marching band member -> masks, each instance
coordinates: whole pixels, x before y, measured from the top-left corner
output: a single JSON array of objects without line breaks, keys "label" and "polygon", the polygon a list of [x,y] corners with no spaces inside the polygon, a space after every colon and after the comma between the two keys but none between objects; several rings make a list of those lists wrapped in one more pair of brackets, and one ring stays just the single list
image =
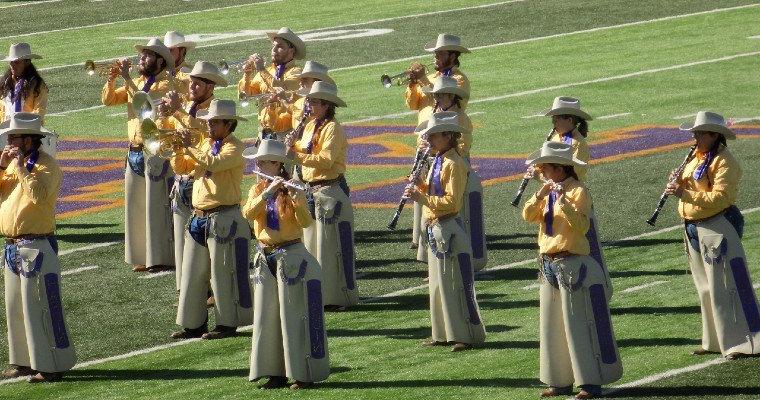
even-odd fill
[{"label": "marching band member", "polygon": [[737,195],[742,171],[738,161],[728,149],[726,140],[734,140],[736,135],[726,124],[722,116],[711,112],[700,111],[697,115],[693,125],[685,124],[680,128],[693,132],[696,146],[693,157],[687,162],[680,176],[673,176],[665,192],[679,198],[678,211],[685,224],[685,238],[689,265],[700,300],[702,324],[702,346],[692,354],[722,353],[729,360],[760,353],[760,313],[747,265],[745,253],[741,242],[744,220],[740,210],[734,205]]},{"label": "marching band member", "polygon": [[586,238],[591,210],[591,199],[585,186],[577,178],[575,167],[586,167],[586,163],[574,157],[571,145],[548,141],[525,162],[540,171],[545,182],[539,191],[526,202],[522,214],[526,221],[539,224],[538,244],[541,256],[540,285],[540,380],[549,386],[540,394],[545,397],[571,394],[573,382],[582,389],[576,398],[584,399],[601,395],[601,385],[617,381],[622,376],[622,366],[611,322],[606,285],[607,276],[599,265],[589,254],[590,248]]},{"label": "marching band member", "polygon": [[313,83],[306,101],[311,110],[312,119],[306,125],[302,138],[291,147],[297,162],[302,166],[303,179],[313,190],[313,203],[309,204],[311,213],[316,222],[304,230],[306,247],[317,259],[323,271],[324,278],[322,282],[324,304],[327,310],[343,310],[347,307],[359,303],[358,291],[356,286],[355,269],[353,208],[349,198],[349,188],[344,176],[346,162],[348,142],[342,127],[335,119],[335,107],[345,107],[345,102],[337,96],[337,86],[325,81]]},{"label": "marching band member", "polygon": [[[470,53],[468,49],[461,45],[461,41],[458,36],[447,34],[440,34],[432,48],[425,48],[426,51],[434,53],[435,61],[435,72],[426,75],[425,67],[417,62],[413,63],[408,70],[410,78],[408,86],[405,92],[405,99],[407,107],[413,110],[421,110],[426,107],[433,105],[434,101],[430,95],[422,89],[433,86],[433,82],[440,76],[453,77],[469,97],[470,89],[469,79],[459,70],[459,56],[463,53]],[[461,107],[466,108],[466,101],[462,101]],[[418,123],[425,122],[418,119]]]},{"label": "marching band member", "polygon": [[175,61],[174,68],[171,72],[175,79],[176,83],[176,90],[186,96],[189,93],[187,92],[190,82],[190,78],[188,74],[188,70],[185,64],[185,60],[187,51],[194,49],[197,43],[191,41],[187,41],[182,33],[174,31],[170,31],[165,34],[164,43],[170,51]]},{"label": "marching band member", "polygon": [[[265,67],[263,59],[257,54],[251,55],[244,65],[244,75],[238,84],[238,91],[248,96],[267,94],[268,95],[259,102],[262,106],[259,112],[260,139],[270,138],[284,140],[286,133],[290,128],[288,120],[286,125],[278,125],[278,116],[287,111],[287,105],[293,101],[295,92],[298,88],[301,69],[295,65],[295,60],[299,60],[305,57],[306,50],[305,43],[294,33],[289,28],[283,27],[277,32],[271,32],[267,33],[272,42],[271,57],[272,63],[269,67]],[[255,68],[256,74],[252,77]]]},{"label": "marching band member", "polygon": [[462,203],[467,177],[467,165],[457,151],[457,139],[463,129],[459,122],[460,114],[452,112],[434,113],[428,121],[427,128],[418,133],[426,137],[435,155],[435,159],[425,182],[414,182],[406,187],[405,196],[423,205],[428,241],[428,267],[432,336],[422,344],[432,346],[454,343],[452,351],[466,350],[485,340],[485,332],[475,294],[470,239],[465,233],[458,218]]},{"label": "marching band member", "polygon": [[302,96],[294,101],[286,111],[278,117],[277,124],[278,128],[293,129],[297,129],[300,125],[301,131],[309,119],[310,111],[304,95],[308,94],[314,82],[325,81],[335,85],[334,81],[328,74],[328,68],[320,63],[312,61],[306,61],[302,70],[298,77],[299,81],[299,85],[297,93]]},{"label": "marching band member", "polygon": [[[594,119],[582,109],[580,100],[572,97],[559,96],[555,98],[551,108],[545,112],[545,116],[551,117],[553,130],[549,139],[550,141],[566,143],[572,147],[574,157],[588,164],[590,160],[590,149],[586,139],[588,135],[588,121]],[[601,267],[607,277],[608,295],[612,295],[612,285],[598,233],[598,221],[592,204],[590,216],[590,226],[586,235],[590,246],[590,256],[594,258]],[[575,170],[579,180],[585,184],[588,166],[575,166]]]},{"label": "marching band member", "polygon": [[[176,322],[185,329],[170,335],[176,339],[199,337],[206,339],[217,339],[235,335],[236,327],[250,324],[252,317],[252,299],[248,274],[250,229],[240,210],[242,180],[244,165],[242,142],[233,135],[239,121],[248,121],[236,114],[235,102],[227,100],[212,100],[208,110],[197,111],[197,117],[207,121],[209,136],[196,148],[190,146],[190,134],[186,131],[182,133],[184,145],[175,147],[175,154],[171,161],[174,170],[181,174],[190,174],[194,178],[192,198],[193,212],[188,225],[185,241],[178,312]],[[215,313],[216,327],[210,332],[206,332],[208,316],[206,306],[209,278],[215,299]]]},{"label": "marching band member", "polygon": [[42,127],[42,117],[37,114],[18,112],[1,125],[1,133],[8,141],[0,156],[0,234],[5,237],[4,256],[1,261],[4,272],[6,314],[8,328],[9,358],[10,367],[2,372],[2,377],[9,378],[31,375],[29,382],[60,381],[63,372],[73,367],[76,361],[75,349],[69,338],[65,323],[60,290],[60,268],[57,252],[57,243],[55,235],[55,204],[61,187],[62,173],[56,160],[41,149],[41,138],[51,133]]},{"label": "marching band member", "polygon": [[[285,143],[276,140],[266,139],[261,141],[256,153],[247,158],[255,159],[258,170],[274,179],[262,179],[250,189],[247,202],[243,208],[243,214],[253,227],[258,243],[258,251],[254,257],[254,316],[249,380],[255,381],[263,377],[270,378],[259,388],[268,389],[286,386],[288,377],[296,382],[290,387],[296,389],[311,386],[313,382],[321,381],[327,378],[330,371],[325,329],[321,287],[322,271],[317,261],[307,250],[302,241],[302,229],[314,223],[308,211],[305,193],[283,185],[291,178],[285,166],[287,160]],[[290,181],[291,186],[298,181]]]},{"label": "marching band member", "polygon": [[11,45],[7,57],[2,60],[10,63],[9,67],[3,76],[0,86],[0,121],[9,120],[11,115],[16,112],[22,112],[35,113],[43,117],[47,111],[48,93],[48,88],[44,80],[39,74],[33,64],[32,59],[42,59],[39,55],[32,53],[29,43],[17,43]]},{"label": "marching band member", "polygon": [[[419,113],[419,120],[423,121],[417,126],[417,131],[425,129],[427,121],[434,112],[442,112],[447,111],[459,113],[459,125],[463,128],[457,147],[459,153],[468,165],[468,174],[466,187],[460,214],[465,232],[470,238],[473,253],[472,258],[474,271],[479,271],[484,268],[487,262],[487,256],[484,213],[482,200],[483,190],[480,177],[472,167],[470,161],[470,150],[472,142],[472,124],[470,119],[462,108],[462,104],[469,98],[469,94],[458,85],[455,79],[445,76],[441,76],[436,79],[432,88],[426,88],[422,90],[434,99],[433,105],[423,108]],[[418,232],[417,239],[424,234],[420,228],[424,223],[421,204],[415,203],[414,231]],[[418,240],[418,247],[417,260],[426,261],[427,251],[425,238]],[[425,146],[428,144],[418,135],[418,146]]]},{"label": "marching band member", "polygon": [[[169,92],[164,100],[172,117],[168,119],[165,128],[179,130],[193,130],[208,133],[208,127],[206,121],[197,117],[198,111],[207,110],[214,99],[214,91],[216,87],[227,87],[227,82],[214,64],[204,61],[198,61],[188,75],[188,99],[183,101],[178,92]],[[176,289],[180,289],[185,232],[187,224],[191,216],[192,206],[193,177],[189,174],[176,174],[170,196],[173,211],[174,251],[174,256],[176,268]]]},{"label": "marching band member", "polygon": [[[129,59],[122,59],[109,72],[108,79],[102,91],[101,98],[104,105],[109,106],[127,103],[127,128],[129,147],[125,172],[125,262],[132,265],[134,272],[157,271],[174,265],[172,246],[166,246],[166,238],[172,237],[170,202],[168,196],[172,175],[168,160],[158,156],[144,157],[140,110],[135,110],[131,103],[135,92],[141,91],[149,94],[152,99],[158,100],[172,88],[171,77],[168,72],[174,69],[174,60],[168,48],[158,39],[150,39],[146,46],[135,46],[139,54],[138,70],[140,75],[134,82],[129,74]],[[115,81],[119,74],[125,80],[124,86],[116,88]]]}]

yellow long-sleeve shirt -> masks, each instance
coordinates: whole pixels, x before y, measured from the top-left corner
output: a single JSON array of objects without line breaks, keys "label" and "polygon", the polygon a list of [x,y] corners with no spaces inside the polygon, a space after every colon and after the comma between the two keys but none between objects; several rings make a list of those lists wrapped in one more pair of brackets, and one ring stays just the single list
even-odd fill
[{"label": "yellow long-sleeve shirt", "polygon": [[[143,139],[137,112],[132,106],[133,89],[126,85],[117,88],[114,81],[107,81],[103,88],[101,95],[102,103],[107,106],[113,106],[127,103],[127,132],[130,145],[136,146],[143,144]],[[148,93],[153,100],[157,100],[164,96],[169,90],[176,90],[176,83],[170,80],[167,72],[163,71],[157,75],[155,80]],[[148,78],[141,75],[134,82],[138,90],[142,89]]]},{"label": "yellow long-sleeve shirt", "polygon": [[15,159],[11,161],[6,170],[0,170],[0,234],[5,237],[16,237],[22,235],[52,233],[55,229],[55,206],[62,180],[62,173],[58,163],[55,159],[44,152],[40,151],[37,161],[31,172],[27,171],[26,166],[19,169]]},{"label": "yellow long-sleeve shirt", "polygon": [[564,204],[555,203],[553,210],[553,236],[547,236],[544,215],[548,199],[548,195],[539,200],[534,194],[524,205],[522,216],[527,222],[538,223],[540,227],[538,237],[540,253],[549,254],[566,251],[578,255],[588,255],[590,251],[589,244],[586,235],[590,225],[589,219],[591,214],[591,199],[587,190],[582,183],[569,176],[562,184],[564,189]]},{"label": "yellow long-sleeve shirt", "polygon": [[[299,88],[299,76],[302,68],[295,66],[293,60],[285,65],[285,70],[280,80],[274,79],[276,72],[276,66],[273,64],[267,67],[265,73],[257,73],[252,77],[249,75],[242,78],[238,83],[238,91],[246,94],[250,96],[270,92],[275,87],[283,88],[284,90],[294,92]],[[284,117],[280,117],[287,112],[287,108],[278,102],[263,107],[259,112],[259,124],[261,129],[269,129],[275,132],[283,132],[290,129],[290,122]]]},{"label": "yellow long-sleeve shirt", "polygon": [[[208,135],[208,126],[206,120],[193,117],[189,114],[192,105],[192,101],[185,101],[182,107],[182,111],[178,111],[173,115],[165,120],[163,126],[166,129],[182,129],[186,126],[191,129],[197,129],[206,132],[206,138]],[[212,100],[214,100],[214,95],[199,104],[195,110],[199,111],[208,109]]]},{"label": "yellow long-sleeve shirt", "polygon": [[429,186],[434,170],[435,160],[433,163],[424,182],[419,182],[417,186],[424,196],[421,202],[423,206],[423,216],[429,222],[448,215],[457,214],[461,209],[463,202],[463,197],[467,180],[467,174],[468,168],[463,158],[459,155],[455,149],[450,149],[442,155],[440,174],[440,180],[442,192],[442,196],[437,196],[434,189],[429,192]]},{"label": "yellow long-sleeve shirt", "polygon": [[[405,102],[408,108],[414,110],[421,110],[425,107],[434,105],[433,96],[428,94],[423,91],[423,87],[432,87],[435,80],[443,74],[439,70],[429,74],[419,82],[408,85],[405,92]],[[470,84],[468,78],[460,71],[457,66],[452,69],[451,77],[457,81],[459,87],[463,88],[469,95],[470,91]],[[461,105],[463,109],[467,107],[467,101],[462,100]]]},{"label": "yellow long-sleeve shirt", "polygon": [[[462,109],[456,110],[459,114],[459,125],[464,128],[461,137],[458,141],[458,149],[461,156],[465,158],[469,157],[473,139],[473,126],[470,118]],[[418,125],[425,121],[427,121],[433,113],[433,106],[427,106],[418,112]],[[417,142],[418,146],[421,142],[422,138],[418,135]]]},{"label": "yellow long-sleeve shirt", "polygon": [[245,162],[242,156],[244,145],[238,138],[231,134],[223,139],[218,155],[213,156],[211,151],[214,140],[209,138],[202,141],[198,148],[190,147],[181,153],[177,153],[169,160],[176,174],[189,174],[194,178],[192,198],[193,209],[208,210],[224,205],[230,205],[241,204],[241,186]]},{"label": "yellow long-sleeve shirt", "polygon": [[[46,115],[48,100],[48,89],[47,85],[43,83],[39,89],[39,94],[37,94],[33,91],[24,99],[21,108],[22,112],[36,113],[42,116]],[[10,117],[10,115],[14,109],[10,108],[12,105],[6,95],[6,99],[0,99],[0,121],[4,121]]]},{"label": "yellow long-sleeve shirt", "polygon": [[[581,161],[589,163],[590,159],[590,149],[585,137],[584,137],[575,129],[572,133],[572,138],[570,144],[572,148],[574,157]],[[575,171],[580,181],[584,182],[587,174],[588,167],[573,166]],[[563,137],[563,133],[554,132],[550,140],[556,142],[567,143]]]},{"label": "yellow long-sleeve shirt", "polygon": [[734,204],[738,193],[739,182],[742,174],[741,166],[727,148],[721,146],[702,178],[698,181],[693,178],[694,171],[702,164],[708,154],[696,152],[696,156],[687,164],[682,173],[679,182],[685,191],[679,200],[678,209],[679,214],[683,219],[694,220],[708,218],[716,214]]},{"label": "yellow long-sleeve shirt", "polygon": [[180,95],[184,99],[188,99],[189,91],[189,85],[191,81],[189,74],[189,70],[185,67],[181,67],[175,71],[175,82],[176,87],[175,89]]},{"label": "yellow long-sleeve shirt", "polygon": [[280,207],[276,207],[279,224],[279,230],[272,229],[267,226],[267,201],[262,194],[263,190],[259,185],[254,185],[249,192],[247,201],[242,209],[244,217],[252,224],[255,236],[258,241],[268,246],[276,246],[283,243],[301,238],[303,234],[302,228],[308,227],[313,221],[309,213],[304,195],[298,195],[294,198],[287,194],[279,193],[278,197],[283,196],[286,203],[285,212],[281,212]]},{"label": "yellow long-sleeve shirt", "polygon": [[296,142],[293,148],[295,156],[302,166],[302,177],[307,182],[334,179],[345,172],[348,142],[342,127],[337,121],[333,120],[324,122],[319,132],[311,152],[307,152],[308,144],[314,140],[316,120],[311,120],[306,125],[302,138]]}]

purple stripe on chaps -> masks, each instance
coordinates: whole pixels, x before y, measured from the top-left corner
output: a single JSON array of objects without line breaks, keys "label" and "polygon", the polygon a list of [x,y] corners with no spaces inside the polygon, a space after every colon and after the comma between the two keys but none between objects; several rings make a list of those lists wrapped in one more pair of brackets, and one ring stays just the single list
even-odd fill
[{"label": "purple stripe on chaps", "polygon": [[730,264],[738,294],[750,333],[755,333],[760,332],[760,313],[750,278],[743,258],[738,257],[731,260]]},{"label": "purple stripe on chaps", "polygon": [[52,235],[47,237],[49,243],[53,251],[56,255],[58,254],[59,248],[57,240],[55,236]]},{"label": "purple stripe on chaps", "polygon": [[481,323],[475,303],[474,292],[474,274],[471,260],[471,256],[467,253],[459,253],[458,255],[459,269],[461,273],[463,288],[469,316],[470,323],[474,325],[478,325]]},{"label": "purple stripe on chaps", "polygon": [[602,257],[600,245],[598,235],[596,228],[596,222],[594,218],[589,218],[590,226],[587,232],[586,237],[589,243],[590,247],[590,255],[599,265],[603,270],[605,266],[604,261]]},{"label": "purple stripe on chaps", "polygon": [[48,302],[49,314],[51,319],[56,348],[61,349],[68,348],[70,345],[65,326],[64,317],[63,313],[58,275],[53,273],[49,273],[44,276],[44,280]]},{"label": "purple stripe on chaps", "polygon": [[339,202],[336,202],[332,216],[328,218],[324,218],[324,213],[321,217],[324,223],[325,224],[331,225],[333,224],[339,219],[342,211],[342,202],[338,201]]},{"label": "purple stripe on chaps", "polygon": [[352,228],[350,222],[344,221],[338,224],[339,239],[340,243],[342,264],[346,282],[346,287],[350,290],[354,290],[356,286],[354,278],[354,266],[355,260]]},{"label": "purple stripe on chaps", "polygon": [[470,229],[471,243],[473,254],[473,258],[480,259],[484,257],[485,251],[485,244],[483,240],[484,234],[484,224],[482,195],[478,192],[469,192],[470,222]]},{"label": "purple stripe on chaps", "polygon": [[309,330],[311,347],[311,356],[316,359],[320,359],[324,358],[326,354],[323,316],[324,315],[321,286],[321,282],[315,278],[306,282],[307,292],[308,315]]},{"label": "purple stripe on chaps", "polygon": [[252,307],[252,298],[249,280],[248,277],[249,253],[249,241],[245,238],[236,238],[234,242],[235,266],[236,278],[238,290],[239,302],[240,307],[248,309]]},{"label": "purple stripe on chaps", "polygon": [[616,362],[617,358],[608,306],[603,285],[599,284],[594,284],[589,287],[589,291],[596,329],[597,336],[602,359],[605,364],[612,364]]}]

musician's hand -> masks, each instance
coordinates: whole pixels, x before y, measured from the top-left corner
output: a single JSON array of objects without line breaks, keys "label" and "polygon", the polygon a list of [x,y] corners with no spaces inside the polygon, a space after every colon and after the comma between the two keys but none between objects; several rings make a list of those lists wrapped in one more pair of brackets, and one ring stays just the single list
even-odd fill
[{"label": "musician's hand", "polygon": [[524,179],[533,179],[535,175],[536,171],[536,169],[534,165],[530,165],[527,169],[525,174],[524,175]]},{"label": "musician's hand", "polygon": [[129,74],[129,70],[131,65],[131,61],[127,58],[123,58],[118,61],[118,62],[120,74],[125,80],[127,80],[131,79]]},{"label": "musician's hand", "polygon": [[182,104],[182,100],[180,94],[176,91],[169,91],[162,99],[162,103],[165,102],[169,109],[172,114],[181,108]]},{"label": "musician's hand", "polygon": [[14,156],[11,151],[16,148],[10,145],[6,145],[3,149],[1,154],[0,155],[0,165],[3,169],[7,168]]},{"label": "musician's hand", "polygon": [[112,83],[121,73],[121,67],[119,62],[115,61],[114,63],[110,65],[107,76],[107,80]]},{"label": "musician's hand", "polygon": [[[289,195],[298,202],[302,200],[306,201],[305,200],[305,195],[304,191],[299,190],[289,186],[287,187]],[[300,185],[301,183],[296,179],[292,179],[287,182],[292,185]]]},{"label": "musician's hand", "polygon": [[182,147],[189,147],[191,144],[192,135],[190,131],[185,129],[180,129],[177,134],[179,139],[179,141]]},{"label": "musician's hand", "polygon": [[411,184],[408,184],[405,188],[404,192],[403,197],[411,200],[416,202],[420,202],[421,201],[423,197],[415,185]]},{"label": "musician's hand", "polygon": [[257,71],[261,71],[265,69],[264,59],[257,53],[254,53],[250,58],[252,62],[253,66],[256,70]]},{"label": "musician's hand", "polygon": [[543,198],[548,195],[551,191],[553,187],[553,182],[551,181],[546,181],[539,191],[536,193],[536,197],[540,199]]},{"label": "musician's hand", "polygon": [[410,79],[410,84],[418,83],[425,75],[425,66],[418,62],[413,62],[407,71],[409,75]]},{"label": "musician's hand", "polygon": [[683,194],[684,190],[679,183],[675,182],[669,182],[666,187],[665,192],[666,194],[678,197],[679,199]]},{"label": "musician's hand", "polygon": [[262,193],[265,198],[269,198],[275,195],[278,190],[285,186],[283,185],[284,179],[281,177],[275,177],[268,186]]},{"label": "musician's hand", "polygon": [[19,148],[15,147],[13,147],[10,151],[10,156],[14,158],[17,163],[17,165],[20,172],[21,169],[25,169],[24,154]]}]

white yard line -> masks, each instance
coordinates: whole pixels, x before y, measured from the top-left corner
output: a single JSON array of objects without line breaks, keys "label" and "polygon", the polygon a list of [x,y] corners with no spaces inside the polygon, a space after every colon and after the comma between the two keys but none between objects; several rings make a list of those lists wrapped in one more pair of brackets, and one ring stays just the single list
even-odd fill
[{"label": "white yard line", "polygon": [[69,275],[91,270],[99,268],[99,266],[95,265],[92,265],[88,266],[82,266],[82,267],[70,270],[66,270],[61,272],[61,275]]},{"label": "white yard line", "polygon": [[85,108],[68,110],[60,112],[46,114],[45,117],[49,117],[66,116],[70,114],[85,111],[97,109],[105,107],[104,105],[99,105],[95,106],[87,107]]},{"label": "white yard line", "polygon": [[63,1],[61,0],[41,0],[37,1],[34,1],[22,3],[18,3],[5,5],[0,5],[0,9],[5,9],[19,7],[35,5],[40,4],[53,3]]},{"label": "white yard line", "polygon": [[[637,21],[626,23],[574,31],[511,41],[501,42],[487,45],[471,47],[470,50],[478,50],[511,45],[564,37],[582,34],[641,25],[697,16],[730,11],[760,6],[759,4],[746,5],[716,9],[699,12],[683,14],[646,20]],[[363,64],[353,66],[331,69],[332,72],[383,65],[415,60],[426,57],[430,57],[429,53],[416,56]]]},{"label": "white yard line", "polygon": [[539,283],[535,283],[522,287],[523,290],[532,290],[537,289],[541,286],[540,285]]},{"label": "white yard line", "polygon": [[721,364],[727,361],[724,357],[720,357],[702,363],[674,369],[655,374],[621,385],[615,387],[603,392],[607,395],[620,391],[622,389],[641,386],[649,384],[681,374],[697,371],[708,367]]},{"label": "white yard line", "polygon": [[630,111],[625,113],[614,114],[597,117],[595,118],[598,120],[613,119],[631,115]]},{"label": "white yard line", "polygon": [[698,114],[696,113],[693,113],[689,114],[677,116],[672,117],[672,119],[677,120],[682,120],[694,117]]},{"label": "white yard line", "polygon": [[620,293],[629,293],[645,289],[663,284],[667,283],[669,281],[654,281],[648,283],[628,288],[620,291]]},{"label": "white yard line", "polygon": [[173,17],[215,11],[261,5],[280,2],[285,0],[267,0],[259,2],[221,7],[199,10],[145,17],[137,18],[128,20],[114,21],[95,24],[41,31],[27,33],[0,37],[1,40],[38,35],[61,32],[99,27],[125,23],[126,24],[134,22]]},{"label": "white yard line", "polygon": [[545,114],[543,113],[537,113],[539,114],[536,114],[525,116],[520,117],[523,119],[529,119],[541,117],[545,117]]},{"label": "white yard line", "polygon": [[58,255],[61,256],[77,253],[90,250],[104,247],[108,247],[122,243],[123,242],[105,242],[103,243],[98,243],[94,244],[66,250],[60,251]]}]

